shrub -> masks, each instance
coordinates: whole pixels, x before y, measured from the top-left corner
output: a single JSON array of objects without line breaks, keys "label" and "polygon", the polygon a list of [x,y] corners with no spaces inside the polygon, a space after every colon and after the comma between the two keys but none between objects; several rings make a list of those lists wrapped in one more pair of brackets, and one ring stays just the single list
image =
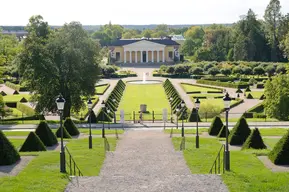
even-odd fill
[{"label": "shrub", "polygon": [[222,82],[210,80],[205,80],[201,79],[196,81],[198,82],[196,83],[203,84],[212,85],[225,87],[234,88],[239,88],[244,89],[242,88],[246,88],[250,85],[247,83],[238,83]]},{"label": "shrub", "polygon": [[246,95],[248,96],[245,98],[250,99],[255,99],[253,97],[250,93]]},{"label": "shrub", "polygon": [[226,130],[228,130],[228,136],[230,132],[229,131],[225,125],[223,125],[217,136],[217,137],[222,138],[226,138]]},{"label": "shrub", "polygon": [[46,147],[45,146],[41,140],[34,132],[30,132],[28,136],[25,141],[20,150],[20,152],[24,152],[37,151],[46,151]]},{"label": "shrub", "polygon": [[243,93],[243,92],[239,87],[236,92],[237,93]]},{"label": "shrub", "polygon": [[57,139],[55,135],[51,130],[48,125],[46,121],[41,121],[37,128],[36,128],[35,132],[37,135],[41,140],[44,144],[46,146],[52,146],[58,143]]},{"label": "shrub", "polygon": [[259,99],[260,100],[264,100],[266,98],[264,94],[263,93]]},{"label": "shrub", "polygon": [[250,134],[251,131],[247,123],[245,118],[243,117],[241,117],[236,124],[232,130],[229,136],[229,143],[232,145],[242,145],[246,140]]},{"label": "shrub", "polygon": [[201,119],[204,118],[213,118],[219,114],[222,110],[222,107],[214,105],[213,103],[205,103],[207,104],[202,104],[201,109],[200,107],[199,114]]},{"label": "shrub", "polygon": [[17,106],[16,108],[20,111],[24,113],[25,115],[30,116],[34,116],[35,114],[35,113],[34,109],[26,105],[19,102],[17,102]]},{"label": "shrub", "polygon": [[101,109],[97,116],[97,122],[100,121],[106,121],[111,122],[112,120],[108,113],[104,112],[103,109]]},{"label": "shrub", "polygon": [[90,117],[91,119],[91,123],[97,123],[97,118],[93,110],[92,110],[90,115],[88,117],[88,124],[90,121]]},{"label": "shrub", "polygon": [[7,138],[1,130],[0,131],[0,166],[3,165],[9,165],[13,164],[19,160],[20,160],[20,156],[18,152],[13,145]]},{"label": "shrub", "polygon": [[264,87],[264,83],[258,83],[256,87],[258,89],[263,89]]},{"label": "shrub", "polygon": [[273,149],[269,154],[268,156],[271,161],[275,164],[280,165],[289,165],[289,129],[286,134],[280,139]]},{"label": "shrub", "polygon": [[68,132],[71,136],[76,136],[80,134],[77,127],[76,127],[74,123],[71,119],[71,118],[68,117],[65,119],[64,126]]},{"label": "shrub", "polygon": [[216,136],[217,136],[221,129],[222,129],[223,125],[223,123],[219,116],[216,116],[213,120],[210,127],[208,131],[209,135]]},{"label": "shrub", "polygon": [[197,111],[194,107],[190,113],[188,120],[190,122],[197,122],[198,119],[198,122],[202,122],[201,121],[199,114],[198,115],[197,117]]},{"label": "shrub", "polygon": [[245,92],[251,92],[250,88],[248,86],[245,90]]},{"label": "shrub", "polygon": [[5,85],[8,87],[17,91],[19,91],[20,87],[21,86],[10,82],[6,82]]},{"label": "shrub", "polygon": [[266,149],[267,147],[264,143],[259,131],[258,128],[255,128],[251,133],[247,139],[246,140],[242,148],[243,149],[247,149],[251,148],[256,149]]},{"label": "shrub", "polygon": [[[63,138],[71,139],[72,138],[70,134],[68,132],[64,126],[63,127]],[[55,134],[57,138],[61,138],[61,127],[59,127],[56,132]]]}]

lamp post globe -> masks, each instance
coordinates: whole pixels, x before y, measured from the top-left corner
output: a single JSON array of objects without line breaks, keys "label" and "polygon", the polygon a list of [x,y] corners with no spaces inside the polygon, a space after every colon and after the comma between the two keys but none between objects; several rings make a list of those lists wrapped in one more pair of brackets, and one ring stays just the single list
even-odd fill
[{"label": "lamp post globe", "polygon": [[90,98],[89,99],[87,103],[87,104],[89,111],[89,149],[92,149],[92,141],[91,126],[91,118],[92,106],[93,104]]},{"label": "lamp post globe", "polygon": [[198,97],[195,102],[196,114],[196,148],[199,148],[199,138],[198,123],[199,120],[198,111],[200,107],[201,102],[200,101]]},{"label": "lamp post globe", "polygon": [[224,105],[224,107],[226,111],[226,137],[225,154],[225,169],[228,171],[230,171],[230,154],[228,142],[228,117],[231,101],[231,99],[228,93],[227,92],[223,99]]},{"label": "lamp post globe", "polygon": [[60,120],[61,136],[61,143],[60,160],[60,171],[61,173],[65,173],[66,172],[65,155],[63,140],[63,134],[62,117],[65,104],[65,100],[61,94],[60,94],[56,100],[56,102],[57,108],[60,114]]}]

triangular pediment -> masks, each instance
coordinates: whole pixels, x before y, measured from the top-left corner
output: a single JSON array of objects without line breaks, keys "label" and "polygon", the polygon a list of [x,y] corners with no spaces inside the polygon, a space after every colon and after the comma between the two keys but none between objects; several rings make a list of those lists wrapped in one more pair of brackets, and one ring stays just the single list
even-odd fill
[{"label": "triangular pediment", "polygon": [[165,47],[165,45],[149,41],[145,40],[143,40],[133,43],[123,46],[126,49],[148,49],[146,48],[153,49],[161,49]]}]

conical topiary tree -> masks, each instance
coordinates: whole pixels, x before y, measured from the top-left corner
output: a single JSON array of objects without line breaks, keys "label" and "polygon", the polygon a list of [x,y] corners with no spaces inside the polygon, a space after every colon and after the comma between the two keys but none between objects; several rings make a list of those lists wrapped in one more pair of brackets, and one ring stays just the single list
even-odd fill
[{"label": "conical topiary tree", "polygon": [[20,150],[20,152],[24,152],[37,151],[46,151],[46,147],[45,146],[41,140],[34,132],[30,132],[28,136],[25,141]]},{"label": "conical topiary tree", "polygon": [[252,93],[248,93],[247,97],[245,98],[250,99],[254,99],[252,95],[250,94]]},{"label": "conical topiary tree", "polygon": [[194,107],[190,113],[188,120],[190,122],[197,122],[198,119],[198,122],[202,122],[201,121],[199,114],[198,115],[197,117],[197,111]]},{"label": "conical topiary tree", "polygon": [[247,123],[245,118],[243,117],[241,117],[236,124],[232,130],[229,136],[229,143],[232,145],[242,145],[246,140],[250,134],[251,131]]},{"label": "conical topiary tree", "polygon": [[213,120],[210,127],[208,131],[209,135],[216,136],[217,136],[221,129],[222,129],[223,125],[223,123],[220,117],[218,116],[216,116]]},{"label": "conical topiary tree", "polygon": [[104,113],[103,109],[101,109],[97,116],[97,121],[106,121],[111,122],[112,120],[110,116],[105,112]]},{"label": "conical topiary tree", "polygon": [[[63,127],[63,138],[71,139],[72,138],[70,134],[68,132],[64,126]],[[56,137],[61,138],[61,127],[59,127],[56,132],[56,134],[55,132]]]},{"label": "conical topiary tree", "polygon": [[20,160],[20,156],[18,152],[13,145],[6,137],[2,131],[0,129],[0,166],[3,165],[9,165],[13,164],[19,160]]},{"label": "conical topiary tree", "polygon": [[268,156],[269,158],[274,164],[279,165],[289,165],[289,129],[286,134],[280,139],[271,152],[270,152]]},{"label": "conical topiary tree", "polygon": [[264,100],[265,99],[265,95],[263,93],[259,99],[260,100]]},{"label": "conical topiary tree", "polygon": [[245,92],[251,92],[250,87],[247,87],[245,90]]},{"label": "conical topiary tree", "polygon": [[92,110],[90,115],[88,117],[88,122],[87,120],[88,124],[90,121],[90,117],[91,119],[91,123],[97,123],[97,118],[93,110]]},{"label": "conical topiary tree", "polygon": [[236,93],[243,93],[243,92],[239,87],[236,91]]},{"label": "conical topiary tree", "polygon": [[73,121],[72,122],[71,118],[67,117],[64,123],[64,126],[68,132],[71,136],[76,136],[80,134],[78,129],[75,125]]},{"label": "conical topiary tree", "polygon": [[55,135],[49,127],[46,121],[41,121],[36,130],[35,131],[35,132],[37,135],[41,140],[45,146],[52,146],[58,143],[57,139]]},{"label": "conical topiary tree", "polygon": [[[220,131],[218,135],[217,136],[217,137],[222,138],[226,138],[226,130],[227,128],[224,124]],[[228,131],[228,136],[230,133],[228,129]]]},{"label": "conical topiary tree", "polygon": [[259,128],[255,128],[251,133],[247,139],[246,140],[242,148],[243,149],[247,149],[251,148],[256,149],[266,149],[267,147],[264,143],[260,133],[258,129]]}]

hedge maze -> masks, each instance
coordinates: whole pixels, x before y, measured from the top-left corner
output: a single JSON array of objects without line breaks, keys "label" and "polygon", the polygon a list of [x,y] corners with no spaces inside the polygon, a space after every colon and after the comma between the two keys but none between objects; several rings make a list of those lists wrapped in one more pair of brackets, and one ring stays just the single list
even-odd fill
[{"label": "hedge maze", "polygon": [[91,118],[91,122],[94,123],[98,123],[96,122],[103,121],[112,122],[112,120],[114,117],[114,112],[118,110],[117,109],[119,105],[119,103],[123,95],[126,85],[122,80],[119,80],[115,87],[105,102],[106,104],[106,109],[109,109],[110,111],[109,113],[103,109],[102,108],[96,116],[96,118]]}]

